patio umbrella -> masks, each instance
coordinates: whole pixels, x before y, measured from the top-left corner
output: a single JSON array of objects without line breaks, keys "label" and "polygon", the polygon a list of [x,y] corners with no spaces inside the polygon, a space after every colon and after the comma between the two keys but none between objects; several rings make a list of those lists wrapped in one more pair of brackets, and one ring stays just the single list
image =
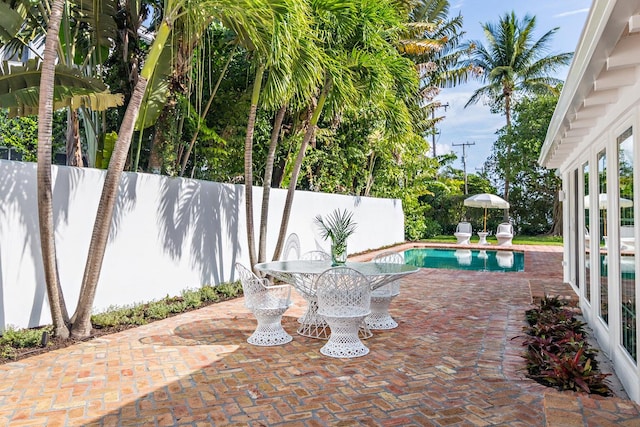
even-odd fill
[{"label": "patio umbrella", "polygon": [[[607,208],[608,198],[607,193],[600,193],[598,199],[598,203],[600,211]],[[633,206],[633,200],[628,199],[620,197],[619,200],[619,207],[624,208]],[[588,194],[584,199],[584,205],[585,209],[589,209],[590,205],[590,197]]]},{"label": "patio umbrella", "polygon": [[[607,193],[600,193],[598,199],[598,206],[599,210],[604,210],[603,216],[603,235],[606,236],[606,231],[607,227],[606,222],[606,211],[608,202],[608,198]],[[620,208],[627,208],[633,206],[633,200],[625,198],[619,197],[618,202]],[[589,210],[590,204],[590,196],[588,195],[584,197],[584,208]]]},{"label": "patio umbrella", "polygon": [[467,198],[463,201],[464,206],[484,208],[484,232],[486,232],[487,210],[488,208],[509,209],[509,203],[500,197],[494,194],[482,193]]}]

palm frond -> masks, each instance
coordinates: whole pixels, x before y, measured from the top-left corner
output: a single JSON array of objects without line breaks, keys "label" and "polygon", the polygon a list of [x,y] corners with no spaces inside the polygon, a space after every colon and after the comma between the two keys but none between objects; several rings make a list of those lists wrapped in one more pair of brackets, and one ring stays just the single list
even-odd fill
[{"label": "palm frond", "polygon": [[347,238],[355,232],[357,224],[353,220],[353,213],[347,210],[336,209],[324,218],[320,215],[315,217],[314,222],[320,229],[321,235],[323,239],[329,238],[334,242],[345,242]]},{"label": "palm frond", "polygon": [[[57,64],[54,81],[54,109],[69,106],[76,108],[83,106],[99,111],[123,104],[123,96],[119,94],[113,94],[109,93],[106,86],[102,81],[84,76],[80,70]],[[41,67],[40,61],[31,60],[22,65],[10,65],[5,61],[0,69],[0,107],[9,108],[14,115],[37,114]]]},{"label": "palm frond", "polygon": [[0,2],[0,41],[3,45],[7,42],[11,40],[17,35],[21,28],[24,18],[7,3],[3,2]]}]

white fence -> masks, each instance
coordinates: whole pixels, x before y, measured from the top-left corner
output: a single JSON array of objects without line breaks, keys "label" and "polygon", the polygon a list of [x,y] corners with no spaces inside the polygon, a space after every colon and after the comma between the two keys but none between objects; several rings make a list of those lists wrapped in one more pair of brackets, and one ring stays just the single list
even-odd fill
[{"label": "white fence", "polygon": [[[93,311],[99,312],[113,305],[119,306],[177,295],[184,289],[235,280],[234,262],[238,261],[248,264],[244,195],[244,186],[126,172],[123,176]],[[10,325],[21,328],[51,323],[42,266],[37,207],[36,164],[0,160],[0,331]],[[54,223],[60,280],[70,313],[75,309],[105,172],[100,170],[53,166]],[[321,239],[312,219],[318,214],[325,215],[337,208],[352,210],[358,228],[348,243],[349,254],[401,242],[404,238],[404,220],[401,202],[396,199],[379,199],[296,191],[288,231],[289,239],[299,241],[299,252],[320,248],[328,250],[330,244]],[[287,190],[272,189],[268,228],[267,259],[272,258]],[[254,189],[256,236],[258,231],[262,190],[258,186]]]}]

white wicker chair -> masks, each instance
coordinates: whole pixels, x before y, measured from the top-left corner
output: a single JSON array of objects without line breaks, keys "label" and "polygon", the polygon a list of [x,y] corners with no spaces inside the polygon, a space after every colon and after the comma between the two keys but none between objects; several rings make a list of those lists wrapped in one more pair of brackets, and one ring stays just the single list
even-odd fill
[{"label": "white wicker chair", "polygon": [[270,285],[269,280],[260,278],[242,264],[236,262],[235,266],[242,284],[246,307],[250,309],[256,318],[257,326],[252,335],[247,339],[248,343],[259,346],[272,346],[285,344],[292,341],[292,337],[283,328],[281,323],[282,317],[291,304],[291,285]]},{"label": "white wicker chair", "polygon": [[300,258],[300,241],[298,235],[295,233],[291,233],[287,238],[282,253],[281,260],[291,260]]},{"label": "white wicker chair", "polygon": [[348,267],[336,267],[323,272],[317,279],[318,314],[324,317],[332,330],[329,339],[320,350],[323,355],[340,358],[351,358],[363,356],[369,353],[369,349],[363,344],[359,337],[360,326],[365,318],[370,313],[371,287],[369,281],[364,275]]},{"label": "white wicker chair", "polygon": [[[389,313],[389,307],[393,299],[400,294],[400,280],[395,280],[372,291],[371,302],[371,314],[366,317],[365,321],[368,328],[381,330],[397,328],[398,324]],[[372,261],[380,263],[389,263],[404,264],[404,258],[400,253],[392,251],[388,251],[374,257]]]},{"label": "white wicker chair", "polygon": [[472,235],[472,225],[468,222],[459,222],[457,226],[456,231],[454,235],[456,238],[458,244],[470,244],[470,239]]},{"label": "white wicker chair", "polygon": [[[319,261],[331,261],[331,255],[328,253],[321,250],[312,250],[302,254],[300,259],[304,260]],[[298,323],[304,323],[306,319],[309,319],[309,315],[310,305],[317,304],[317,298],[313,297],[307,297],[307,308],[305,312],[302,316],[297,319]],[[326,326],[326,322],[324,320],[316,319],[317,328],[321,329]]]},{"label": "white wicker chair", "polygon": [[508,223],[502,223],[498,225],[496,234],[495,235],[498,241],[498,245],[503,246],[511,246],[513,237],[514,236],[514,232],[512,224]]}]

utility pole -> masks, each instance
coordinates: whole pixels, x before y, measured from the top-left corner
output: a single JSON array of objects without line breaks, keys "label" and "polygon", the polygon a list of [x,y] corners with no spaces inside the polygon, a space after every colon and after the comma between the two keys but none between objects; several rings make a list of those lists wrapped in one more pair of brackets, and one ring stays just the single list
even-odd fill
[{"label": "utility pole", "polygon": [[466,143],[456,144],[452,144],[452,146],[462,146],[463,153],[462,158],[463,167],[464,175],[464,194],[466,195],[468,194],[467,185],[466,161],[466,146],[476,145],[475,144],[475,142],[470,143],[468,142],[464,142]]},{"label": "utility pole", "polygon": [[432,136],[432,143],[433,157],[435,160],[436,156],[436,142],[435,138],[437,132],[435,128],[435,113],[436,109],[440,108],[444,108],[445,112],[449,106],[449,103],[444,104],[435,104],[432,110],[432,119],[434,122],[434,130]]}]

